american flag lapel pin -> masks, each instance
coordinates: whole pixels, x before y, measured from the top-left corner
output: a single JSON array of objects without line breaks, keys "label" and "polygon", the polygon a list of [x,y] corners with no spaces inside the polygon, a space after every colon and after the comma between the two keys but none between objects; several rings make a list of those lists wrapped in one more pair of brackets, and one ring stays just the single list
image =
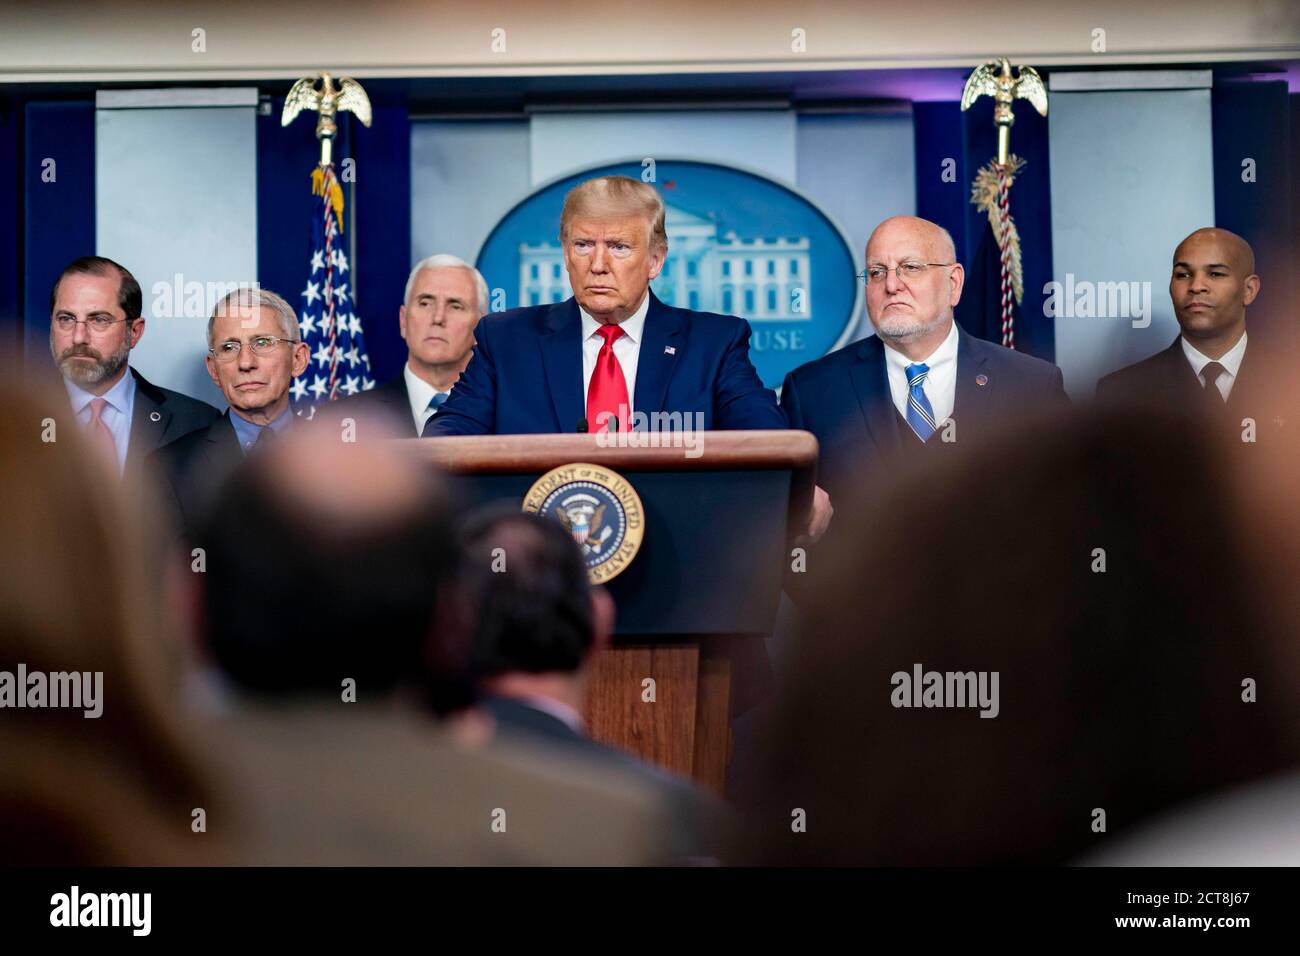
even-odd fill
[{"label": "american flag lapel pin", "polygon": [[664,350],[664,354],[671,355],[675,355],[676,351],[675,347],[671,346],[665,346]]}]

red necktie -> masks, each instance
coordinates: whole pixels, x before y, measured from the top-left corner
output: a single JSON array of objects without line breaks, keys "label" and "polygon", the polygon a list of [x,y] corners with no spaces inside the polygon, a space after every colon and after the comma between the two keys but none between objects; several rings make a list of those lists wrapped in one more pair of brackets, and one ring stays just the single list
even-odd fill
[{"label": "red necktie", "polygon": [[117,464],[117,453],[115,441],[111,431],[102,418],[103,410],[108,404],[106,400],[101,398],[95,398],[90,402],[91,418],[86,429],[92,445],[97,448],[112,465],[116,470]]},{"label": "red necktie", "polygon": [[614,341],[624,333],[620,326],[605,324],[596,330],[604,338],[589,385],[587,399],[587,414],[588,426],[591,432],[608,431],[610,423],[607,417],[602,417],[602,413],[618,417],[618,422],[615,430],[625,431],[629,429],[626,419],[630,412],[630,405],[625,376],[613,348]]}]

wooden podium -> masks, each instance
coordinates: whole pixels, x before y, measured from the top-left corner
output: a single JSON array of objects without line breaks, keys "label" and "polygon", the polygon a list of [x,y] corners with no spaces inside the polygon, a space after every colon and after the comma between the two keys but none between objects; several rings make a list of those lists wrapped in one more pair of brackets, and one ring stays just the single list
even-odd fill
[{"label": "wooden podium", "polygon": [[764,639],[771,634],[792,536],[805,525],[813,494],[817,441],[808,431],[700,431],[692,434],[693,447],[650,447],[654,440],[668,446],[671,433],[621,436],[617,445],[607,436],[576,434],[447,437],[409,443],[411,448],[452,476],[453,488],[465,508],[505,501],[520,504],[536,479],[559,466],[583,462],[612,469],[633,485],[644,507],[644,536],[637,556],[606,585],[619,610],[614,642],[594,663],[587,719],[594,737],[692,778],[718,794],[724,793],[734,692],[753,694],[760,678],[743,673],[745,659],[766,662]]}]

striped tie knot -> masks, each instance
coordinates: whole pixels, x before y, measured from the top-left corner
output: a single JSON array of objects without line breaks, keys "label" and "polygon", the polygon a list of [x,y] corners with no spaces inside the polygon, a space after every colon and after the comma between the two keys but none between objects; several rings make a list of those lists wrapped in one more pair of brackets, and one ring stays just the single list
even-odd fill
[{"label": "striped tie knot", "polygon": [[909,386],[914,388],[922,384],[928,375],[929,367],[921,362],[907,366],[906,370],[906,374]]}]

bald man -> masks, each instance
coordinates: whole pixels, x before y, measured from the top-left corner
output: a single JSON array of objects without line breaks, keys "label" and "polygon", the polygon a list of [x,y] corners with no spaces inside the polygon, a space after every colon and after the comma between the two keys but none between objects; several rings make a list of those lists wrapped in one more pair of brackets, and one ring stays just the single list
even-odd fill
[{"label": "bald man", "polygon": [[1250,244],[1226,229],[1200,228],[1185,238],[1174,251],[1169,291],[1181,333],[1169,347],[1145,360],[1105,376],[1097,384],[1097,399],[1192,412],[1229,413],[1227,419],[1236,423],[1248,415],[1266,421],[1274,418],[1265,389],[1260,384],[1262,360],[1253,355],[1247,363],[1246,308],[1254,301],[1262,286]]},{"label": "bald man", "polygon": [[813,431],[820,443],[817,483],[820,487],[813,528],[839,503],[859,498],[865,483],[902,456],[934,454],[975,441],[993,425],[1014,421],[1028,409],[1067,404],[1061,371],[1052,364],[970,336],[957,326],[952,313],[960,298],[965,277],[950,235],[936,224],[916,217],[893,217],[876,227],[867,244],[865,273],[867,312],[877,334],[793,370],[784,381],[781,402],[791,427]]}]

